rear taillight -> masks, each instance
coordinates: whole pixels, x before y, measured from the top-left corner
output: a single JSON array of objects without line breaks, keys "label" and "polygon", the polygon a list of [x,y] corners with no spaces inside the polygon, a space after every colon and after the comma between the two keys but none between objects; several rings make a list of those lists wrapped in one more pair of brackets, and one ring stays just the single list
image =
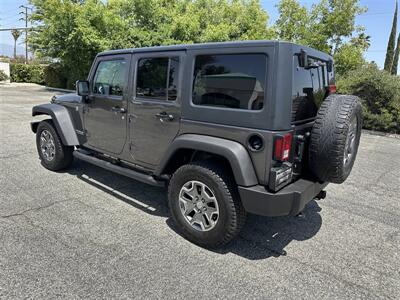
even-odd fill
[{"label": "rear taillight", "polygon": [[337,93],[336,92],[337,90],[336,85],[330,85],[329,84],[328,89],[329,94]]},{"label": "rear taillight", "polygon": [[275,137],[274,150],[274,160],[279,161],[286,161],[289,159],[291,146],[292,140],[292,133],[288,133],[282,136],[277,136]]}]

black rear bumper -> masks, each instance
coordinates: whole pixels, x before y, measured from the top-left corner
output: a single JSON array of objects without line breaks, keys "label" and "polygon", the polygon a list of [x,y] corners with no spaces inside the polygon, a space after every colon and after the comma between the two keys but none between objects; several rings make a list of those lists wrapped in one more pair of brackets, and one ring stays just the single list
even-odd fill
[{"label": "black rear bumper", "polygon": [[244,207],[247,212],[259,215],[268,216],[276,216],[295,215],[302,211],[307,203],[313,199],[322,190],[326,187],[328,183],[320,183],[303,179],[301,179],[287,186],[275,193],[268,192],[265,187],[260,185],[249,187],[243,187],[239,186],[239,192]]}]

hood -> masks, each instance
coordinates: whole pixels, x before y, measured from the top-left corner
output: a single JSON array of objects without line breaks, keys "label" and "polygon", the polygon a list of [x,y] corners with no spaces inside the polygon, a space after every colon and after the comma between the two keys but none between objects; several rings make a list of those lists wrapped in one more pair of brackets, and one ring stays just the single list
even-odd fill
[{"label": "hood", "polygon": [[51,100],[51,103],[63,103],[67,102],[74,103],[80,103],[82,99],[83,98],[75,93],[67,93],[69,94],[58,95],[54,95]]}]

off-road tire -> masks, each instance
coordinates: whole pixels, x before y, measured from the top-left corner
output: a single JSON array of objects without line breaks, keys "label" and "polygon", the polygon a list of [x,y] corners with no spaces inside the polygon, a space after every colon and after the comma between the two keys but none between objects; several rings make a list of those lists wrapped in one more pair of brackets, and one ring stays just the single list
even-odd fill
[{"label": "off-road tire", "polygon": [[[333,183],[343,183],[349,175],[353,166],[357,153],[361,134],[362,122],[362,106],[359,98],[355,96],[334,94],[327,97],[321,105],[311,132],[311,137],[309,149],[309,165],[311,170],[320,181],[325,181]],[[357,125],[355,132],[354,147],[353,151],[348,163],[344,164],[345,152],[345,147],[347,147],[347,139],[352,122]]]},{"label": "off-road tire", "polygon": [[[72,164],[73,160],[73,154],[74,147],[70,146],[65,146],[62,142],[58,133],[53,124],[52,120],[45,120],[40,122],[37,129],[36,136],[36,141],[37,149],[42,165],[46,168],[50,170],[55,171],[61,170],[67,168]],[[54,141],[55,149],[55,153],[54,158],[50,161],[45,158],[41,150],[40,143],[40,139],[41,135],[44,130],[47,130],[52,136]]]},{"label": "off-road tire", "polygon": [[[238,235],[244,224],[246,219],[246,213],[242,205],[237,189],[236,185],[230,173],[227,169],[212,162],[195,162],[180,167],[173,175],[169,183],[168,196],[168,200],[172,218],[177,226],[177,230],[188,240],[203,247],[210,248],[217,248],[229,242]],[[181,189],[184,184],[191,180],[195,180],[203,182],[212,190],[217,200],[220,211],[219,218],[214,228],[209,231],[204,232],[198,231],[190,226],[179,209],[179,194]]]}]

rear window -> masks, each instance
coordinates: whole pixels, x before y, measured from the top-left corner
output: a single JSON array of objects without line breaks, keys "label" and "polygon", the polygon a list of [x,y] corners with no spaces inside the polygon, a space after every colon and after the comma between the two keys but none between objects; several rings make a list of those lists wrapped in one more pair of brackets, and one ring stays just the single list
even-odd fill
[{"label": "rear window", "polygon": [[264,105],[264,101],[266,74],[266,54],[225,54],[223,55],[201,55],[196,57],[194,72],[192,98],[193,103],[196,105],[248,110],[261,110]]}]

